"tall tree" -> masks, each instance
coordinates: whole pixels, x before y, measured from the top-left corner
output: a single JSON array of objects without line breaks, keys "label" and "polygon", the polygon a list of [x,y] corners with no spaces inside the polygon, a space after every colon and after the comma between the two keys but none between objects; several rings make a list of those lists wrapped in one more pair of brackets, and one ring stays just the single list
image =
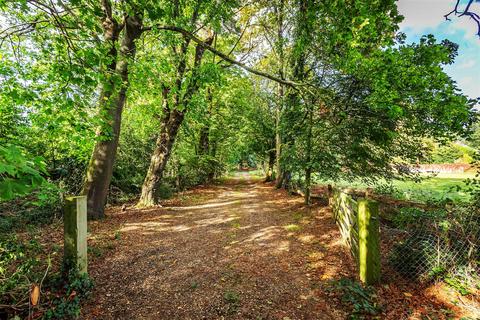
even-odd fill
[{"label": "tall tree", "polygon": [[[101,93],[99,98],[98,109],[102,122],[97,132],[97,140],[88,166],[82,193],[87,195],[88,214],[92,218],[99,218],[103,217],[106,202],[119,140],[122,113],[126,99],[126,94],[129,83],[129,65],[134,57],[136,50],[135,41],[142,35],[143,21],[143,10],[134,6],[128,8],[124,14],[123,20],[120,24],[112,13],[112,5],[110,0],[102,0],[102,25],[104,32],[104,39],[110,48],[106,57],[109,64],[104,68],[105,80],[102,85]],[[121,42],[117,51],[119,37]]]}]

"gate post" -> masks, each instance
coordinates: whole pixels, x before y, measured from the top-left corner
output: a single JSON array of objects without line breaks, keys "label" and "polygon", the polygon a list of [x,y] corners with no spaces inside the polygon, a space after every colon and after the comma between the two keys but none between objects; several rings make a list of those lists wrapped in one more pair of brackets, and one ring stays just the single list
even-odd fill
[{"label": "gate post", "polygon": [[81,274],[87,273],[87,196],[76,196],[74,197],[68,197],[65,199],[64,212],[64,265],[67,272],[74,268]]},{"label": "gate post", "polygon": [[377,202],[368,200],[358,200],[358,221],[359,243],[359,258],[358,263],[360,280],[367,285],[378,283],[380,279],[380,242],[379,219],[379,208]]}]

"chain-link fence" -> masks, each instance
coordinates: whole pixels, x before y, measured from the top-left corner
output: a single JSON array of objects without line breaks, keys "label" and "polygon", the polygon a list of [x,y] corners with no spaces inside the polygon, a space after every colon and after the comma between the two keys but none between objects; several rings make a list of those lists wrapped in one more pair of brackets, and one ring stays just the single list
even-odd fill
[{"label": "chain-link fence", "polygon": [[480,215],[470,207],[450,209],[440,209],[428,211],[416,208],[402,208],[391,221],[382,223],[382,244],[387,255],[387,262],[395,270],[406,278],[423,282],[434,280],[442,276],[455,277],[462,281],[465,286],[476,286],[479,274],[480,248]]},{"label": "chain-link fence", "polygon": [[[382,219],[381,228],[382,270],[397,273],[413,287],[420,287],[431,284],[435,281],[443,281],[455,290],[461,295],[467,295],[477,292],[480,288],[480,214],[474,207],[463,207],[441,208],[426,210],[418,208],[405,208],[397,209],[395,213],[388,215],[391,219]],[[402,319],[426,319],[424,314],[406,307]],[[474,308],[471,314],[478,314],[478,318],[472,319],[480,319],[480,310],[477,303],[473,306],[463,305],[464,308]],[[450,319],[447,314],[437,319]]]}]

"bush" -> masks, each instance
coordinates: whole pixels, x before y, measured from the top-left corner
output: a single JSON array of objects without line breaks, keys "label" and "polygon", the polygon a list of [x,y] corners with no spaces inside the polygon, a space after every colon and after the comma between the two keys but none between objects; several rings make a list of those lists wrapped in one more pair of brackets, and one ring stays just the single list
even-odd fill
[{"label": "bush", "polygon": [[174,192],[174,190],[169,184],[163,183],[161,183],[156,192],[159,199],[167,199],[171,198]]},{"label": "bush", "polygon": [[2,297],[2,304],[10,305],[14,305],[21,301],[29,291],[30,283],[33,282],[39,283],[43,273],[47,267],[45,261],[41,261],[36,258],[44,252],[37,240],[21,241],[14,235],[0,239],[0,297]]},{"label": "bush", "polygon": [[178,165],[176,175],[170,175],[171,182],[175,184],[178,189],[183,189],[201,184],[208,183],[212,181],[214,177],[218,176],[225,171],[225,166],[214,157],[207,155],[195,155],[184,162]]},{"label": "bush", "polygon": [[59,272],[53,273],[50,257],[39,242],[34,239],[28,240],[20,240],[14,235],[0,239],[0,290],[1,304],[5,306],[4,311],[0,313],[0,318],[10,318],[15,315],[26,319],[31,308],[28,302],[31,285],[35,284],[40,287],[42,294],[39,305],[32,310],[43,314],[44,319],[73,319],[79,316],[80,310],[80,302],[90,294],[93,284],[86,274],[80,276],[75,269],[66,274]]},{"label": "bush", "polygon": [[448,213],[444,210],[433,210],[427,211],[414,207],[405,207],[400,209],[398,213],[392,218],[392,222],[396,228],[404,229],[410,229],[414,228],[416,229],[422,227],[426,223],[431,223],[445,218]]},{"label": "bush", "polygon": [[401,195],[400,191],[393,185],[388,183],[378,184],[374,189],[374,193],[377,194],[384,195],[392,197],[397,198]]},{"label": "bush", "polygon": [[63,277],[58,276],[52,281],[51,288],[57,292],[55,299],[51,300],[50,308],[44,313],[44,319],[76,319],[80,315],[81,307],[81,301],[89,296],[94,285],[92,281],[87,274],[78,274],[76,270],[72,270],[68,273],[66,281]]},{"label": "bush", "polygon": [[442,250],[443,246],[438,241],[439,239],[434,234],[426,232],[420,232],[410,236],[406,240],[396,244],[393,248],[389,258],[391,264],[399,273],[408,278],[423,281],[428,281],[437,278],[446,272],[449,266],[447,262],[450,255]]}]

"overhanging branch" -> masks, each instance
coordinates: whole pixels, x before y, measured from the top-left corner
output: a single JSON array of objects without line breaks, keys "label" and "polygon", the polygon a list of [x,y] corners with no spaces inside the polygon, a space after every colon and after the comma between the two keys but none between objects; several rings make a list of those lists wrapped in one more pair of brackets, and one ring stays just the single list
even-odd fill
[{"label": "overhanging branch", "polygon": [[155,30],[165,30],[177,32],[190,39],[194,42],[203,47],[224,60],[232,64],[236,65],[245,70],[251,73],[271,80],[282,84],[294,87],[302,85],[296,82],[285,79],[280,78],[271,74],[261,71],[252,68],[243,63],[233,59],[226,54],[216,49],[203,41],[190,32],[182,28],[174,26],[155,26],[153,27],[144,27],[142,31]]}]

